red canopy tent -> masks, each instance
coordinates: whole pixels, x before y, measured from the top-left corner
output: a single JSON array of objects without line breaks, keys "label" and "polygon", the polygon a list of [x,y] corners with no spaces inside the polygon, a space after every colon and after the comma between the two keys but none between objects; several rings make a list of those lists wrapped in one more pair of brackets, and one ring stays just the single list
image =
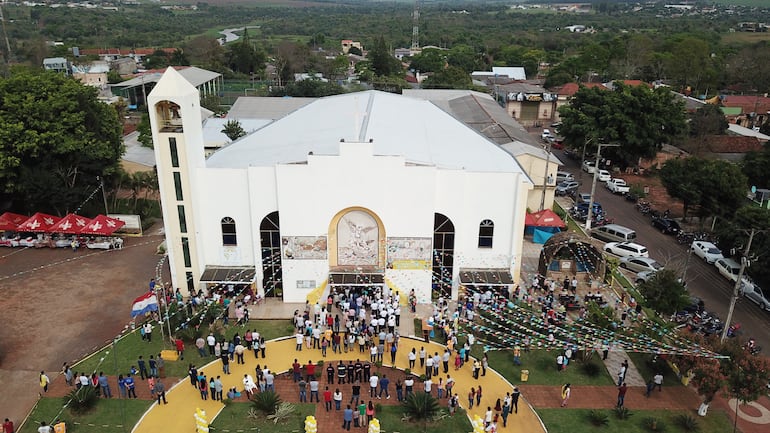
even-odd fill
[{"label": "red canopy tent", "polygon": [[525,226],[530,226],[535,225],[536,221],[535,217],[534,219],[534,214],[528,213],[526,213],[525,218]]},{"label": "red canopy tent", "polygon": [[54,216],[38,212],[17,227],[15,231],[24,232],[49,232],[49,228],[61,220],[61,218]]},{"label": "red canopy tent", "polygon": [[538,227],[553,227],[564,228],[567,226],[560,217],[556,213],[549,209],[545,209],[528,215],[532,216],[532,223],[528,222],[524,224]]},{"label": "red canopy tent", "polygon": [[4,212],[0,217],[0,231],[11,231],[16,230],[18,226],[30,217],[26,216],[9,212]]},{"label": "red canopy tent", "polygon": [[63,218],[47,230],[52,233],[77,234],[81,232],[91,221],[91,219],[70,213]]},{"label": "red canopy tent", "polygon": [[121,220],[113,218],[100,214],[91,221],[84,229],[80,231],[80,234],[85,235],[108,236],[123,226],[125,222]]}]

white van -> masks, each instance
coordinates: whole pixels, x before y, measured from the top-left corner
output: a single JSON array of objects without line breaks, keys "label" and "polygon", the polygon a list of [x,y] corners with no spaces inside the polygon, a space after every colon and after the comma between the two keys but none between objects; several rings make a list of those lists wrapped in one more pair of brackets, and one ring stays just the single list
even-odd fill
[{"label": "white van", "polygon": [[606,242],[633,242],[638,237],[635,231],[629,228],[616,224],[608,224],[603,226],[597,227],[591,230],[591,236]]}]

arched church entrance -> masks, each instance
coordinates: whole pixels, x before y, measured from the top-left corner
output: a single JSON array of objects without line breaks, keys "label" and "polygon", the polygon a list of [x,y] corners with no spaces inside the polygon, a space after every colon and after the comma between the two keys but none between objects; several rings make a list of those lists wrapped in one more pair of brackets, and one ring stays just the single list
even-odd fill
[{"label": "arched church entrance", "polygon": [[455,229],[453,224],[449,218],[444,215],[439,213],[435,213],[434,218],[433,253],[432,278],[432,299],[435,300],[440,296],[446,299],[451,299],[452,289],[453,263],[454,247]]},{"label": "arched church entrance", "polygon": [[260,224],[260,235],[262,260],[263,280],[264,297],[272,297],[283,298],[281,244],[279,214],[277,211],[271,213],[264,217]]}]

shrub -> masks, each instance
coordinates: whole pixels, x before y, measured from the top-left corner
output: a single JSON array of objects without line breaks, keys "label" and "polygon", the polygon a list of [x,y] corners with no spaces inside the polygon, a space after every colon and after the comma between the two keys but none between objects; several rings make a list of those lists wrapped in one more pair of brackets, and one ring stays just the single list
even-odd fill
[{"label": "shrub", "polygon": [[616,407],[614,410],[616,418],[620,419],[621,420],[626,420],[630,418],[632,414],[627,408],[623,407]]},{"label": "shrub", "polygon": [[295,410],[295,406],[293,404],[286,402],[281,402],[276,408],[274,413],[266,417],[272,420],[276,424],[283,421],[287,420]]},{"label": "shrub", "polygon": [[421,374],[419,377],[419,380],[422,382],[426,381],[427,377],[425,374]]},{"label": "shrub", "polygon": [[586,376],[591,377],[598,377],[601,372],[601,367],[595,363],[591,362],[587,362],[581,366],[582,371]]},{"label": "shrub", "polygon": [[320,368],[321,366],[322,368],[324,364],[324,360],[319,360],[316,365]]},{"label": "shrub", "polygon": [[68,395],[64,397],[64,404],[68,406],[71,411],[76,414],[82,414],[88,412],[94,408],[98,402],[99,398],[96,388],[92,386],[85,386],[78,389],[72,390]]},{"label": "shrub", "polygon": [[666,427],[662,420],[654,417],[645,417],[642,422],[642,426],[647,430],[653,432],[664,432],[666,429]]},{"label": "shrub", "polygon": [[406,416],[413,420],[431,420],[439,412],[440,408],[438,401],[431,395],[423,392],[416,392],[409,395],[402,403],[405,415]]},{"label": "shrub", "polygon": [[260,411],[265,414],[270,414],[274,412],[281,402],[281,400],[278,394],[270,390],[255,394],[252,399],[252,403],[255,409]]},{"label": "shrub", "polygon": [[674,417],[674,422],[683,430],[687,432],[700,432],[700,426],[697,420],[692,416],[688,414],[681,414]]},{"label": "shrub", "polygon": [[601,411],[597,410],[591,410],[587,416],[590,423],[595,426],[599,427],[608,425],[609,421],[607,414]]},{"label": "shrub", "polygon": [[410,368],[406,368],[405,370],[404,368],[404,373],[407,377],[411,375],[411,370]]}]

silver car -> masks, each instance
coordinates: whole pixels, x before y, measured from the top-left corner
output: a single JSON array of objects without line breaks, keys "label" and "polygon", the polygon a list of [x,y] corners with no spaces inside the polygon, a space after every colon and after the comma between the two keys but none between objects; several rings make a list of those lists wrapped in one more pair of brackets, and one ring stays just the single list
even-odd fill
[{"label": "silver car", "polygon": [[665,267],[659,263],[655,260],[651,258],[647,257],[623,257],[620,261],[620,267],[633,271],[638,272],[646,271],[650,271],[657,272]]}]

